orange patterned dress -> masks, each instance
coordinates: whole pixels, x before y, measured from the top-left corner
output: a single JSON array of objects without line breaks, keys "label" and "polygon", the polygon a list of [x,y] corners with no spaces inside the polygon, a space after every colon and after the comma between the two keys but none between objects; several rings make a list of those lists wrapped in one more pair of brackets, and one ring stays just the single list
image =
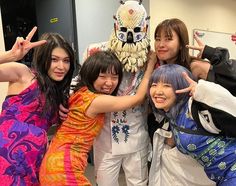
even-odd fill
[{"label": "orange patterned dress", "polygon": [[103,126],[104,122],[104,114],[99,114],[94,118],[87,117],[85,113],[91,102],[100,94],[96,94],[88,90],[87,87],[83,87],[69,98],[69,111],[67,119],[62,123],[52,140],[47,151],[40,168],[40,184],[43,186],[66,186],[64,185],[73,186],[91,186],[91,184],[84,174],[87,164],[88,153],[92,146],[94,139],[99,133]]}]

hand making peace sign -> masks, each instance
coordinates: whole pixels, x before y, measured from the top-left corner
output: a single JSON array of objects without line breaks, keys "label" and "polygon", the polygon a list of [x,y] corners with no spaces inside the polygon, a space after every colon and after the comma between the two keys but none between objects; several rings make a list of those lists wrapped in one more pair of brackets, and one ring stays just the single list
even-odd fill
[{"label": "hand making peace sign", "polygon": [[13,56],[15,62],[23,58],[29,51],[29,50],[33,48],[41,45],[46,43],[46,40],[37,41],[35,42],[31,42],[31,40],[37,29],[37,27],[34,27],[29,33],[25,39],[22,37],[17,37],[17,38],[12,48],[9,52],[11,52]]}]

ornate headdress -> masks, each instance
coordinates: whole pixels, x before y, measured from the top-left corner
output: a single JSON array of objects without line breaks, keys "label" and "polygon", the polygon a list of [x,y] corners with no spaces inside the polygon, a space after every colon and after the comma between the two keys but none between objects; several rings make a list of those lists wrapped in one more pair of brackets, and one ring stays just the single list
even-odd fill
[{"label": "ornate headdress", "polygon": [[124,66],[125,70],[129,72],[136,72],[139,68],[143,67],[147,59],[147,56],[149,44],[149,40],[147,37],[147,30],[148,26],[147,21],[150,17],[148,17],[145,9],[142,4],[142,1],[137,1],[129,0],[125,2],[120,1],[121,4],[117,11],[116,15],[114,17],[115,21],[114,25],[114,29],[110,38],[108,47],[113,51],[114,51]]}]

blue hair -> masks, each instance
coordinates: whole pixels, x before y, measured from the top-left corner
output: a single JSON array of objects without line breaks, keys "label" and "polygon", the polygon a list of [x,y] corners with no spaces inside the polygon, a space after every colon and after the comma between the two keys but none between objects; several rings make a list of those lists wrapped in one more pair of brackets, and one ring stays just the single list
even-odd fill
[{"label": "blue hair", "polygon": [[185,88],[189,86],[189,84],[185,78],[183,77],[182,73],[185,72],[189,75],[190,78],[194,79],[190,71],[184,67],[176,64],[165,64],[167,65],[162,65],[156,69],[154,71],[150,78],[148,86],[148,96],[154,113],[156,112],[171,119],[175,119],[177,116],[181,111],[183,105],[188,101],[189,97],[189,93],[187,92],[188,93],[175,94],[176,96],[176,101],[175,105],[171,108],[170,109],[168,113],[165,113],[164,110],[157,109],[154,105],[150,96],[150,91],[149,93],[150,88],[153,83],[163,82],[164,83],[171,84],[174,91]]}]

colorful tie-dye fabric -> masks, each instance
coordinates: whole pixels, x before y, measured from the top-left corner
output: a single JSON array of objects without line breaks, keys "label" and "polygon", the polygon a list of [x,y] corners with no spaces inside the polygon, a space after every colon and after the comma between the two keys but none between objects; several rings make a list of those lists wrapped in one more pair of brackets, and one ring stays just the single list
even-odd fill
[{"label": "colorful tie-dye fabric", "polygon": [[34,81],[31,85],[19,94],[12,96],[8,96],[3,103],[2,112],[0,116],[0,186],[18,186],[39,185],[38,176],[39,169],[47,144],[47,136],[46,132],[52,122],[52,118],[48,115],[42,116],[43,106],[43,97],[40,93],[37,81]]},{"label": "colorful tie-dye fabric", "polygon": [[87,109],[90,105],[93,100],[99,95],[89,91],[86,87],[82,87],[82,88],[69,98],[69,109],[70,111],[67,118],[61,125],[53,139],[45,156],[41,165],[40,172],[40,181],[41,185],[46,186],[63,186],[67,185],[74,186],[91,186],[91,183],[87,179],[84,174],[87,165],[87,161],[88,153],[92,146],[94,138],[98,135],[103,125],[104,121],[104,114],[99,114],[94,118],[87,117],[85,113]]}]

